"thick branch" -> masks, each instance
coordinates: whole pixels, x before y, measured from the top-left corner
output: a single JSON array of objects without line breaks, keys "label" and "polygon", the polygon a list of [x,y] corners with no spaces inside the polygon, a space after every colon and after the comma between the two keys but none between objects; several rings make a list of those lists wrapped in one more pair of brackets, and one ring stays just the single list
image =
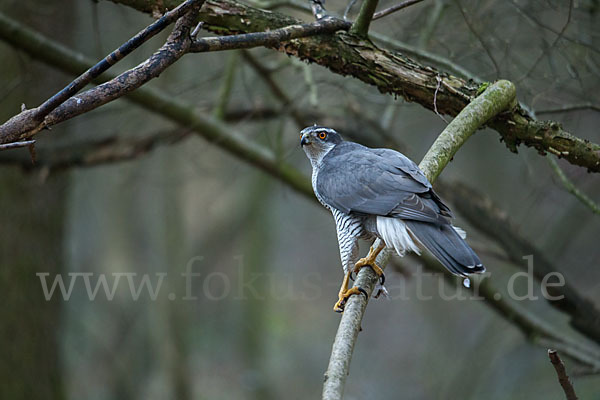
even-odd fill
[{"label": "thick branch", "polygon": [[486,96],[480,96],[476,98],[451,122],[437,139],[427,153],[420,165],[421,169],[426,172],[431,181],[435,180],[450,160],[451,160],[458,150],[475,131],[496,115],[509,108],[515,100],[516,90],[512,82],[501,80],[492,85],[484,92]]},{"label": "thick branch", "polygon": [[[503,111],[515,101],[515,88],[509,81],[500,81],[490,87],[466,107],[444,131],[438,137],[421,163],[420,167],[431,182],[435,180],[464,142],[485,122],[494,115]],[[352,296],[348,301],[340,322],[332,350],[323,388],[323,399],[329,400],[336,399],[342,399],[345,380],[348,374],[353,350],[368,300],[361,296]],[[362,287],[370,297],[378,278],[371,268],[362,268],[357,277],[355,285]],[[382,254],[378,265],[383,268],[387,262],[388,254]]]},{"label": "thick branch", "polygon": [[[433,100],[440,77],[442,82],[437,98],[437,108],[440,113],[454,116],[477,95],[479,85],[442,73],[403,56],[378,48],[370,42],[345,33],[338,33],[334,36],[324,37],[320,36],[288,42],[278,48],[282,52],[326,66],[336,73],[352,76],[376,87],[382,92],[400,95],[408,101],[416,102],[429,109],[434,110]],[[535,148],[542,154],[549,152],[567,160],[572,164],[582,166],[593,172],[600,172],[600,145],[578,138],[565,131],[558,123],[551,121],[537,121],[519,107],[497,116],[487,124],[498,132],[509,149],[516,153],[519,143]],[[263,11],[228,0],[208,0],[201,12],[201,19],[206,22],[205,27],[223,34],[262,31],[300,23],[297,19],[274,12]]]}]

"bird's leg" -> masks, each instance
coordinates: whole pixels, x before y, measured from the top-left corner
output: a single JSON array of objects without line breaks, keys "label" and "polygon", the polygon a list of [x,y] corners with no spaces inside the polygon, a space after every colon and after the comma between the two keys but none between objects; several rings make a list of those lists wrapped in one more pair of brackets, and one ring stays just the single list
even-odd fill
[{"label": "bird's leg", "polygon": [[376,264],[376,259],[379,254],[385,247],[385,244],[382,240],[376,248],[372,246],[371,247],[368,254],[365,258],[361,258],[355,265],[353,273],[358,273],[360,269],[367,266],[371,267],[374,272],[378,275],[381,281],[381,285],[383,285],[385,281],[385,276],[382,269]]},{"label": "bird's leg", "polygon": [[356,294],[364,294],[368,298],[367,294],[365,290],[359,287],[353,287],[349,289],[349,281],[352,270],[348,270],[344,277],[338,296],[338,300],[334,306],[334,311],[339,312],[343,312],[346,303],[350,296]]}]

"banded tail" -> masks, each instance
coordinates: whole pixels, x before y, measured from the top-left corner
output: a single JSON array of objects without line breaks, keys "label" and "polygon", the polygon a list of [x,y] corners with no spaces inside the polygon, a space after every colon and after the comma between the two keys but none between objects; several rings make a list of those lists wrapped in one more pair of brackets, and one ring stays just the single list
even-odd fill
[{"label": "banded tail", "polygon": [[485,272],[485,268],[477,255],[469,246],[452,225],[448,224],[439,225],[420,221],[405,220],[404,222],[412,234],[418,239],[420,243],[432,253],[446,268],[454,274],[462,276],[466,276],[469,274]]}]

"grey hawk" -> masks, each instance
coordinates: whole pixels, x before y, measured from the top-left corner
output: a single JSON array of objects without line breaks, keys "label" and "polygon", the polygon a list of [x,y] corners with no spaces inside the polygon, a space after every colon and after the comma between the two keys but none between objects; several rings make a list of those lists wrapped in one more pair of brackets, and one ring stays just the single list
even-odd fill
[{"label": "grey hawk", "polygon": [[[469,274],[485,272],[485,268],[476,254],[464,240],[464,232],[451,224],[452,213],[433,190],[431,184],[416,164],[401,153],[390,149],[378,149],[370,148],[343,139],[335,130],[320,126],[312,126],[301,130],[301,146],[312,164],[312,184],[315,195],[321,204],[332,212],[336,226],[341,261],[345,274],[344,279],[334,311],[342,312],[346,302],[351,294],[366,293],[360,288],[347,289],[351,274],[368,265],[381,277],[381,288],[383,292],[383,271],[374,263],[378,254],[386,245],[402,256],[410,250],[420,255],[420,247],[426,248],[452,273],[466,278]],[[384,243],[378,248],[371,248],[367,257],[359,260],[358,239],[373,240],[379,237]]]}]

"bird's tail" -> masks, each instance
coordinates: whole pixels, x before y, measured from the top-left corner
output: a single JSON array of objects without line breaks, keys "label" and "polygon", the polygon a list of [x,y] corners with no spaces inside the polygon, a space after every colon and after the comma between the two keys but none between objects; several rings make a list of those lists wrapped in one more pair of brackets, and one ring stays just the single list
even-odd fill
[{"label": "bird's tail", "polygon": [[452,225],[448,224],[439,225],[417,221],[405,220],[406,225],[415,238],[438,259],[448,270],[457,275],[464,276],[469,274],[485,272],[485,268],[479,258],[455,229]]}]

